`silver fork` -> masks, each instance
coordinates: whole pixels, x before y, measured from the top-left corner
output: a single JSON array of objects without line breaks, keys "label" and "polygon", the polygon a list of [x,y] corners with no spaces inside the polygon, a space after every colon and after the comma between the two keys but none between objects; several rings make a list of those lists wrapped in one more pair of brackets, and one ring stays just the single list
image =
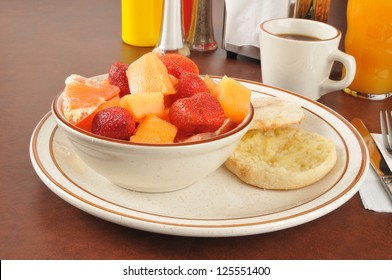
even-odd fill
[{"label": "silver fork", "polygon": [[[383,143],[390,157],[391,155],[392,157],[392,128],[391,123],[392,123],[391,119],[392,113],[391,111],[388,115],[388,111],[385,111],[384,115],[382,111],[380,111],[380,120]],[[385,114],[385,119],[384,117]]]}]

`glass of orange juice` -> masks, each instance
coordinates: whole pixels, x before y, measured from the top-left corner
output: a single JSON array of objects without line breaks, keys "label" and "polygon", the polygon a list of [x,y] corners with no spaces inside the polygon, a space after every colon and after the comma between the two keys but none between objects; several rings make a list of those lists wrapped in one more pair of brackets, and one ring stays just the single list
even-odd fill
[{"label": "glass of orange juice", "polygon": [[349,0],[347,10],[347,31],[345,39],[345,52],[355,57],[357,67],[355,77],[351,85],[344,91],[355,96],[367,98],[371,100],[381,100],[392,96],[392,22],[391,18],[392,12],[392,0]]}]

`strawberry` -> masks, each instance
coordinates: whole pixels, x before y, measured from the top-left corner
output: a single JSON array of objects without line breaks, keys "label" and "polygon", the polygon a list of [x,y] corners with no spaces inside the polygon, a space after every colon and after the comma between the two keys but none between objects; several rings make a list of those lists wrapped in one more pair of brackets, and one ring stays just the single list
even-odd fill
[{"label": "strawberry", "polygon": [[199,75],[199,70],[195,62],[194,62],[190,59],[189,58],[179,54],[166,54],[159,57],[168,70],[168,73],[172,75],[177,78],[179,78],[182,72],[190,72]]},{"label": "strawberry", "polygon": [[109,71],[109,75],[108,79],[110,84],[116,86],[120,88],[120,91],[119,96],[121,97],[125,95],[130,93],[130,91],[128,81],[126,74],[126,70],[128,69],[128,65],[121,62],[116,62],[110,67]]},{"label": "strawberry", "polygon": [[176,101],[171,105],[169,112],[169,116],[171,123],[175,125],[180,131],[190,133],[199,133],[216,131],[223,123],[226,118],[222,107],[216,97],[204,92],[197,93],[190,97],[183,98]]},{"label": "strawberry", "polygon": [[180,75],[177,85],[177,90],[176,94],[171,95],[172,102],[173,101],[174,101],[181,98],[188,97],[200,92],[210,93],[209,89],[207,85],[200,76],[190,72],[185,72]]},{"label": "strawberry", "polygon": [[92,132],[98,135],[116,139],[125,140],[129,140],[133,134],[135,130],[135,122],[131,114],[125,109],[121,107],[117,106],[113,106],[104,109],[97,112],[93,119],[92,124]]}]

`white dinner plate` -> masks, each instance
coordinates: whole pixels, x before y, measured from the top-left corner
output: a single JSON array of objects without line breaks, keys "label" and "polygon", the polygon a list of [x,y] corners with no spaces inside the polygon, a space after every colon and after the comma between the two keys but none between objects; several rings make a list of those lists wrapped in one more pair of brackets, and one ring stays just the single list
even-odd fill
[{"label": "white dinner plate", "polygon": [[263,85],[254,81],[238,80],[252,91],[252,96],[267,95],[279,97],[301,105],[305,112],[305,119],[299,127],[324,135],[335,143],[337,151],[337,163],[330,173],[317,183],[301,189],[285,191],[267,190],[259,189],[243,183],[223,166],[203,180],[182,190],[166,193],[143,193],[127,190],[112,184],[85,165],[80,158],[76,156],[70,143],[63,132],[57,127],[53,118],[49,112],[38,124],[32,135],[30,145],[30,157],[36,172],[43,182],[57,195],[74,206],[88,213],[111,222],[136,229],[172,235],[216,237],[221,236],[237,236],[264,233],[292,227],[314,220],[334,210],[349,200],[358,190],[365,178],[369,167],[369,159],[366,147],[362,139],[353,126],[336,112],[317,102],[293,93]]}]

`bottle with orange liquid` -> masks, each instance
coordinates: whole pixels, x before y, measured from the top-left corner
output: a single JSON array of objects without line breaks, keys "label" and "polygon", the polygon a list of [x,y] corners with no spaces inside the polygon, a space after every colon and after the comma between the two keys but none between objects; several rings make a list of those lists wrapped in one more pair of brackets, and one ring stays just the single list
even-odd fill
[{"label": "bottle with orange liquid", "polygon": [[347,11],[347,33],[345,39],[345,52],[355,57],[357,67],[355,78],[351,85],[344,91],[355,96],[367,98],[373,100],[382,100],[392,95],[392,22],[391,18],[392,12],[392,0],[349,0]]},{"label": "bottle with orange liquid", "polygon": [[122,12],[122,40],[126,43],[131,45],[144,47],[155,46],[158,42],[160,34],[163,6],[163,0],[122,0],[121,4]]}]

